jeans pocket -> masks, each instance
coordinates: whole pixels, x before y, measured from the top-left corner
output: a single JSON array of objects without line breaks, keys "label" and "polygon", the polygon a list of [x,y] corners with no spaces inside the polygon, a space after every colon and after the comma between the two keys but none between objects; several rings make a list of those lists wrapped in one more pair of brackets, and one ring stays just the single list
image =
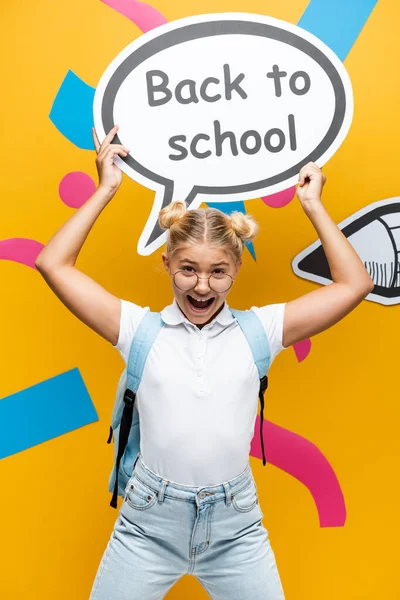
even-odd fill
[{"label": "jeans pocket", "polygon": [[134,475],[132,475],[126,487],[124,499],[129,506],[134,509],[143,511],[148,509],[153,506],[157,499],[157,493],[145,484]]},{"label": "jeans pocket", "polygon": [[232,504],[236,511],[241,512],[248,512],[252,510],[258,503],[258,498],[256,486],[252,479],[245,487],[236,492],[232,494]]}]

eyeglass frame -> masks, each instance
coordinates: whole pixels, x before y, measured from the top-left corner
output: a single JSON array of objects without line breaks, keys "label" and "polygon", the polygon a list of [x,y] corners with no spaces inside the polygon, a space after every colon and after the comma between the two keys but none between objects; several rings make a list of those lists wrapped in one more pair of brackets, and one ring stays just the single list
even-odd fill
[{"label": "eyeglass frame", "polygon": [[186,272],[182,269],[179,269],[179,270],[172,274],[171,274],[173,278],[174,283],[179,290],[182,291],[188,291],[192,290],[198,285],[199,279],[207,279],[208,281],[208,285],[211,290],[217,293],[224,293],[230,290],[235,280],[230,274],[226,273],[223,274],[226,275],[230,277],[231,281],[231,283],[228,289],[223,292],[219,292],[213,289],[211,286],[209,281],[213,274],[212,274],[208,277],[205,278],[199,277],[197,273],[193,272],[190,273],[190,275],[196,275],[197,279],[197,281],[195,285],[190,288],[186,289],[188,290],[183,290],[177,286],[176,282],[175,281],[175,275],[180,272]]}]

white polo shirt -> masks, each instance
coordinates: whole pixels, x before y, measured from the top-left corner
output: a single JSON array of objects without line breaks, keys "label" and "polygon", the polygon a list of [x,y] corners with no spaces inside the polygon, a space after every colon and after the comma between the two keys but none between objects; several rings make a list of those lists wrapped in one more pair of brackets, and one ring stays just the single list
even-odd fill
[{"label": "white polo shirt", "polygon": [[[201,330],[186,318],[175,301],[161,311],[164,324],[148,356],[136,398],[140,422],[140,450],[144,463],[152,470],[170,481],[189,486],[204,486],[217,485],[236,476],[244,470],[249,459],[250,443],[253,437],[258,406],[259,378],[250,348],[240,327],[234,319],[226,303],[220,313]],[[283,348],[282,342],[283,320],[285,303],[252,308],[262,321],[270,344],[271,362]],[[121,319],[119,337],[116,347],[127,364],[133,335],[148,307],[142,307],[121,299]]]}]

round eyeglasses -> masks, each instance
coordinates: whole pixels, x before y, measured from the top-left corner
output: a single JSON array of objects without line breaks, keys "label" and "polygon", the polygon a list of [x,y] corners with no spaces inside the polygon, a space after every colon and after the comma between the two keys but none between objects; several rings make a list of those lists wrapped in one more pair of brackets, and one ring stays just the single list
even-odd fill
[{"label": "round eyeglasses", "polygon": [[176,287],[182,291],[188,291],[196,287],[199,279],[207,279],[210,289],[218,293],[223,293],[227,291],[232,287],[234,280],[228,273],[215,273],[206,278],[202,278],[192,271],[179,270],[172,275]]}]

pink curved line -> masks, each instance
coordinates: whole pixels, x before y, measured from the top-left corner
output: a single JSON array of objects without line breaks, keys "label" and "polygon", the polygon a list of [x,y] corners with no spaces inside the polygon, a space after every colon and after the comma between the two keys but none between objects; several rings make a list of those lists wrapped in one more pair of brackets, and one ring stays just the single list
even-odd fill
[{"label": "pink curved line", "polygon": [[0,240],[0,259],[16,262],[30,267],[36,270],[35,263],[37,256],[45,246],[43,244],[35,240],[23,238],[10,238],[12,239]]},{"label": "pink curved line", "polygon": [[153,7],[145,3],[140,2],[136,0],[100,0],[111,8],[130,19],[135,24],[145,33],[150,30],[168,22],[166,18],[158,11]]},{"label": "pink curved line", "polygon": [[298,362],[300,362],[304,360],[309,354],[311,350],[311,340],[312,339],[308,338],[300,342],[293,344],[293,348],[295,352]]},{"label": "pink curved line", "polygon": [[[265,456],[267,461],[295,478],[308,488],[315,502],[321,527],[334,527],[343,526],[346,520],[346,509],[343,494],[334,470],[318,448],[308,440],[265,419],[263,423],[263,435],[265,446]],[[257,414],[255,426],[255,433],[251,443],[250,455],[261,459],[262,455],[259,432],[260,424],[260,418]]]},{"label": "pink curved line", "polygon": [[281,208],[285,206],[290,203],[293,199],[295,195],[296,191],[296,186],[292,186],[292,187],[277,193],[266,196],[261,197],[262,201],[266,204],[272,208]]}]

